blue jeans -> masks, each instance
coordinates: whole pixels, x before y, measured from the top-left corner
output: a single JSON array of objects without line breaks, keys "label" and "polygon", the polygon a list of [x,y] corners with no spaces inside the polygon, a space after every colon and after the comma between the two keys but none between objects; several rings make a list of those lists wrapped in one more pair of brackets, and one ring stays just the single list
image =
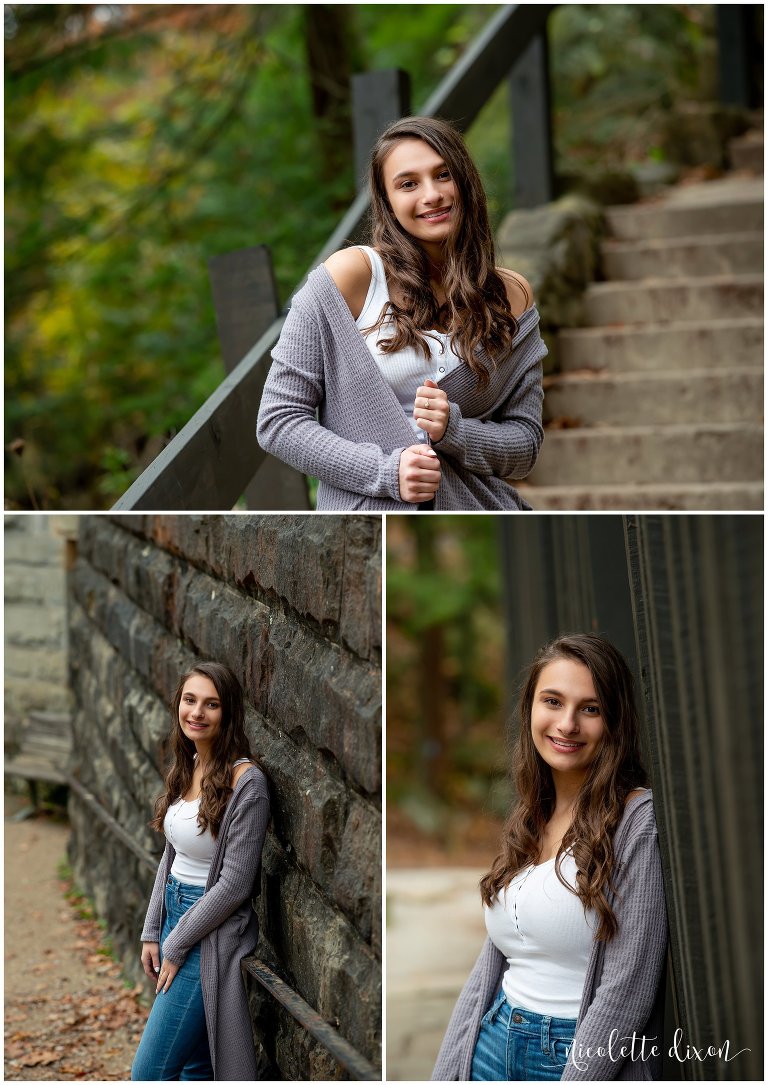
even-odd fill
[{"label": "blue jeans", "polygon": [[523,1008],[510,1006],[501,991],[482,1021],[474,1052],[470,1077],[471,1081],[559,1081],[565,1068],[576,1025],[575,1019],[557,1018],[534,1013]]},{"label": "blue jeans", "polygon": [[[207,1033],[200,975],[200,942],[191,949],[168,990],[156,996],[132,1066],[131,1080],[146,1081],[192,1080],[214,1080]],[[204,894],[204,887],[183,884],[170,874],[166,883],[165,898],[166,914],[160,941],[162,961],[162,947],[167,937],[190,906]]]}]

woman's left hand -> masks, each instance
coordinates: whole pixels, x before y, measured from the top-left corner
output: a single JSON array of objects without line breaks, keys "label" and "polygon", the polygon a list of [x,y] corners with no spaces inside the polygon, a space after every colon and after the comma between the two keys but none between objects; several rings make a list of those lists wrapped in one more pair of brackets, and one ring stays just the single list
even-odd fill
[{"label": "woman's left hand", "polygon": [[160,993],[162,989],[167,993],[173,981],[181,966],[166,959],[164,959],[161,965],[157,983],[156,994]]},{"label": "woman's left hand", "polygon": [[420,386],[417,390],[413,415],[420,429],[426,431],[433,442],[440,441],[444,435],[448,424],[450,407],[446,393],[432,380],[426,380],[424,386]]}]

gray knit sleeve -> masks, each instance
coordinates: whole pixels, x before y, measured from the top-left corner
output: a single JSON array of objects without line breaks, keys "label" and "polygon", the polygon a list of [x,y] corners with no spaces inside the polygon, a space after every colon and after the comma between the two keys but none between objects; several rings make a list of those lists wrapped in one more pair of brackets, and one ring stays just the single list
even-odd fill
[{"label": "gray knit sleeve", "polygon": [[499,984],[503,968],[503,956],[487,937],[483,948],[460,994],[450,1019],[432,1074],[432,1080],[448,1081],[468,1080],[471,1061],[480,1021]]},{"label": "gray knit sleeve", "polygon": [[163,901],[165,886],[165,875],[169,854],[170,844],[166,841],[165,849],[159,863],[151,896],[140,939],[143,942],[152,942],[159,943],[161,932],[161,921]]},{"label": "gray knit sleeve", "polygon": [[257,422],[257,439],[262,448],[304,473],[316,477],[330,486],[365,496],[400,501],[399,484],[399,464],[402,447],[387,454],[375,443],[361,439],[359,443],[336,435],[317,421],[315,412],[325,396],[324,368],[326,348],[319,328],[311,312],[303,303],[301,290],[295,297],[272,356],[273,360],[263,391]]},{"label": "gray knit sleeve", "polygon": [[221,870],[216,883],[186,911],[161,947],[164,958],[181,965],[191,948],[238,909],[251,895],[260,865],[262,849],[269,817],[269,797],[264,781],[246,780],[239,785],[245,793],[238,795],[238,805],[228,826]]},{"label": "gray knit sleeve", "polygon": [[542,384],[542,361],[548,352],[535,322],[521,339],[516,341],[511,355],[503,364],[513,370],[514,376],[509,393],[489,419],[465,418],[457,404],[451,401],[449,419],[444,436],[433,445],[436,451],[446,453],[474,474],[517,479],[525,478],[534,467],[543,439],[542,414],[543,395]]},{"label": "gray knit sleeve", "polygon": [[[640,812],[646,824],[638,826],[627,843],[616,880],[617,897],[613,905],[619,932],[606,944],[601,977],[594,999],[577,1027],[570,1055],[561,1080],[580,1081],[613,1080],[620,1076],[627,1059],[620,1054],[622,1038],[631,1037],[635,1031],[640,1037],[653,1009],[665,961],[667,942],[667,922],[660,856],[652,806]],[[663,1037],[648,1038],[647,1046],[661,1047]],[[636,1061],[641,1057],[638,1043]]]}]

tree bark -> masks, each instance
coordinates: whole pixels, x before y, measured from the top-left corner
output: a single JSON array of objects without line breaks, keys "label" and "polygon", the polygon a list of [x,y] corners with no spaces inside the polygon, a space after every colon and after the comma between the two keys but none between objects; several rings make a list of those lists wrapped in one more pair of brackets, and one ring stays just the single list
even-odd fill
[{"label": "tree bark", "polygon": [[359,62],[349,7],[321,4],[315,5],[307,4],[303,7],[305,42],[313,110],[321,152],[320,158],[322,175],[326,179],[336,176],[339,170],[350,170],[353,158],[353,138],[351,96],[351,74]]}]

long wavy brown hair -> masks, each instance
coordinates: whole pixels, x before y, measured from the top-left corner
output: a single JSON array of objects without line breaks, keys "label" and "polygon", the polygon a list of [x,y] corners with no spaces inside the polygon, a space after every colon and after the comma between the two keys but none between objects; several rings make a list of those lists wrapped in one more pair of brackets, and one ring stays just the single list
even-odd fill
[{"label": "long wavy brown hair", "polygon": [[[453,351],[476,373],[481,384],[488,383],[489,369],[481,356],[484,352],[491,364],[509,352],[518,326],[510,307],[504,282],[496,269],[494,245],[482,181],[458,131],[446,121],[428,117],[407,117],[389,125],[374,145],[369,168],[372,243],[383,260],[389,285],[395,285],[399,303],[390,301],[369,331],[377,330],[390,319],[394,326],[391,338],[379,341],[383,353],[390,353],[411,345],[430,357],[426,330],[444,330],[451,335]],[[453,230],[444,243],[445,260],[442,271],[446,302],[439,304],[430,284],[429,261],[426,251],[397,221],[385,191],[383,164],[396,143],[405,139],[423,140],[444,160],[454,182],[456,211]]]},{"label": "long wavy brown hair", "polygon": [[524,680],[518,708],[520,728],[513,754],[512,772],[518,797],[503,828],[502,849],[480,884],[482,901],[489,906],[517,873],[539,859],[544,828],[555,810],[555,789],[550,768],[537,751],[531,734],[531,713],[540,672],[548,663],[563,658],[585,664],[592,676],[605,731],[576,802],[572,822],[557,851],[555,869],[560,882],[573,892],[559,870],[563,856],[570,850],[577,866],[576,892],[586,909],[594,909],[600,922],[595,937],[609,942],[619,928],[608,897],[615,893],[613,838],[624,811],[627,797],[634,788],[647,786],[647,776],[641,761],[638,720],[632,673],[620,652],[606,640],[595,634],[566,634],[550,642],[537,654]]},{"label": "long wavy brown hair", "polygon": [[218,835],[225,809],[232,792],[231,782],[233,762],[241,758],[253,760],[248,739],[244,729],[245,712],[242,688],[234,673],[225,665],[212,661],[203,661],[196,664],[181,677],[170,707],[172,721],[170,739],[173,760],[165,779],[165,791],[157,800],[150,826],[159,832],[163,831],[165,816],[170,805],[187,793],[192,784],[194,768],[195,743],[184,734],[179,721],[179,708],[184,687],[189,678],[196,674],[208,678],[216,688],[222,710],[221,727],[211,743],[209,767],[201,782],[198,822],[201,833],[209,828],[214,838]]}]

